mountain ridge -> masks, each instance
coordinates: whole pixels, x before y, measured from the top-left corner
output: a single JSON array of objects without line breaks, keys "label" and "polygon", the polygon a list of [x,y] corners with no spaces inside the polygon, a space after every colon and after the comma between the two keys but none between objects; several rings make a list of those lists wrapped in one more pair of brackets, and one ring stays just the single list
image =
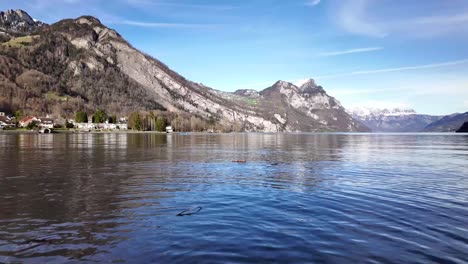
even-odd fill
[{"label": "mountain ridge", "polygon": [[378,108],[374,108],[358,107],[360,108],[348,109],[348,113],[356,119],[359,120],[372,130],[372,132],[420,132],[424,130],[426,126],[442,118],[442,116],[437,116],[418,114],[414,109],[406,108],[395,108],[391,109],[385,108],[380,109]]},{"label": "mountain ridge", "polygon": [[426,132],[454,132],[458,130],[465,122],[468,122],[468,112],[464,112],[466,113],[457,113],[445,116],[438,120],[426,126],[423,131]]},{"label": "mountain ridge", "polygon": [[32,112],[71,116],[73,111],[82,110],[89,112],[98,107],[120,115],[128,115],[131,111],[148,110],[160,110],[178,113],[186,113],[207,120],[213,119],[225,126],[241,126],[243,131],[261,131],[266,132],[289,131],[368,131],[367,127],[347,114],[339,101],[327,94],[325,90],[311,79],[299,87],[281,80],[260,92],[248,94],[222,92],[188,80],[174,71],[158,60],[137,50],[122,37],[118,32],[103,25],[99,19],[89,16],[82,16],[75,19],[65,19],[51,25],[41,26],[29,31],[30,37],[27,41],[17,42],[12,41],[0,45],[0,60],[5,62],[0,69],[0,80],[5,98],[0,98],[0,108],[12,111],[22,109]]},{"label": "mountain ridge", "polygon": [[46,26],[46,24],[40,21],[34,19],[26,12],[20,9],[14,10],[10,9],[5,11],[0,11],[0,34],[9,37],[27,34],[32,32],[36,30],[41,27]]}]

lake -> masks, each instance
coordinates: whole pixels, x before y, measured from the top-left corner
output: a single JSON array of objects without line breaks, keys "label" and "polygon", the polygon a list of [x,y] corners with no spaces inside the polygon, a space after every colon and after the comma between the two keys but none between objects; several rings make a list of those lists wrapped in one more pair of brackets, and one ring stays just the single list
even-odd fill
[{"label": "lake", "polygon": [[146,134],[14,134],[2,133],[0,139],[0,263],[82,263],[91,262],[114,263],[468,263],[468,135],[442,134]]}]

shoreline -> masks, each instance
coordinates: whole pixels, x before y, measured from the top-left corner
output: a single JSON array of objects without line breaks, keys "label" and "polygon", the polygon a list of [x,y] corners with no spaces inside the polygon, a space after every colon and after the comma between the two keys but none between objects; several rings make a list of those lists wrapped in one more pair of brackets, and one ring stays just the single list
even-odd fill
[{"label": "shoreline", "polygon": [[[118,130],[98,131],[85,131],[63,130],[54,130],[53,133],[45,133],[48,134],[147,134],[170,135],[199,135],[242,134],[285,134],[298,135],[302,134],[331,135],[375,135],[373,136],[382,135],[464,135],[468,135],[468,133],[446,132],[403,132],[399,133],[393,132],[229,132],[225,133],[221,132],[217,133],[203,132],[175,132],[169,133],[165,132],[151,131]],[[0,130],[0,134],[44,134],[37,131],[29,130],[21,130]]]}]

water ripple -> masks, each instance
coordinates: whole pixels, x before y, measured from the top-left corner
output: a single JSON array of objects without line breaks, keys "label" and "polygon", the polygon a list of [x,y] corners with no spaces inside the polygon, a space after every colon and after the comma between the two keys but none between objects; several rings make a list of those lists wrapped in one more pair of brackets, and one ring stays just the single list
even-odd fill
[{"label": "water ripple", "polygon": [[[1,157],[0,162],[0,262],[41,263],[125,262],[134,263],[185,263],[189,262],[232,263],[468,263],[468,178],[467,169],[468,143],[465,137],[451,135],[269,134],[228,134],[224,135],[90,134],[58,135],[0,134]],[[195,207],[204,208],[197,213],[182,217],[177,216],[180,212]],[[245,163],[231,162],[244,159]]]}]

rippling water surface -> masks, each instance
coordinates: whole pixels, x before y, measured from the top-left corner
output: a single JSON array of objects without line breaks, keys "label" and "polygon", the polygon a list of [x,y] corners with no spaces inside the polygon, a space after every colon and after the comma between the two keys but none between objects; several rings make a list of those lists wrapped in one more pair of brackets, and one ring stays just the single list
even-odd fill
[{"label": "rippling water surface", "polygon": [[[272,134],[170,135],[144,134],[66,134],[48,135],[24,134],[0,134],[0,262],[53,263],[95,262],[112,263],[247,263],[468,263],[468,135]],[[176,216],[190,207],[194,215]]]}]

